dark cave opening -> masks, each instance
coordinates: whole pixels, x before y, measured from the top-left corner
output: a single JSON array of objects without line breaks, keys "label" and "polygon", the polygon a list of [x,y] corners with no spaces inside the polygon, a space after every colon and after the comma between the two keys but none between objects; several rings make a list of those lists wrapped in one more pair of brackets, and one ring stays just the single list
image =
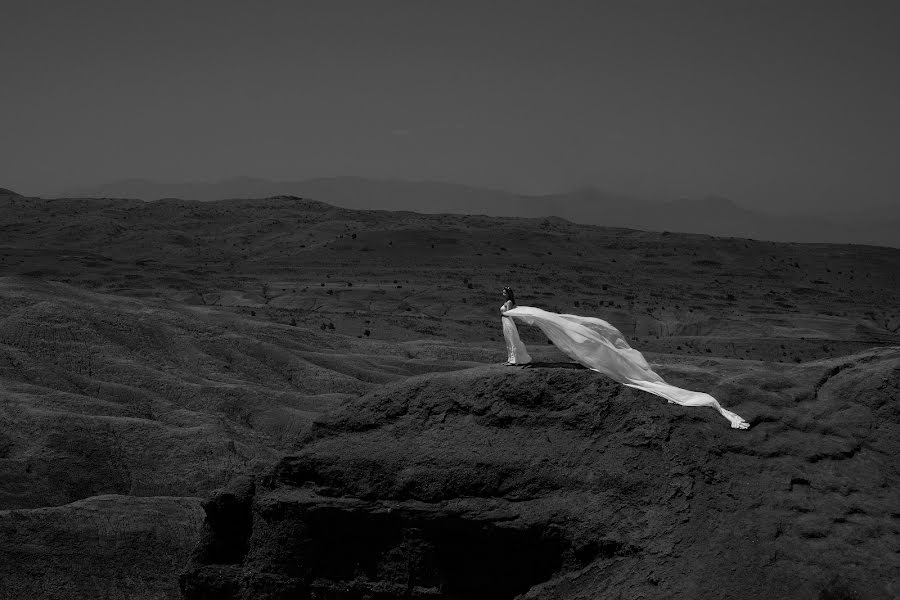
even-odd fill
[{"label": "dark cave opening", "polygon": [[[570,543],[554,529],[543,525],[519,526],[448,515],[403,511],[347,511],[332,507],[315,509],[303,514],[302,536],[281,537],[283,546],[277,550],[284,573],[308,589],[315,598],[348,600],[425,598],[445,600],[510,600],[552,576],[562,568]],[[299,530],[294,522],[289,528],[295,533]]]}]

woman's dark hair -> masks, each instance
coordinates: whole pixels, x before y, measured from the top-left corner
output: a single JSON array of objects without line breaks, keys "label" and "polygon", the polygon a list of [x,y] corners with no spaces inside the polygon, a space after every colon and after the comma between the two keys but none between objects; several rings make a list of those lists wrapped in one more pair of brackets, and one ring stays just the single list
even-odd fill
[{"label": "woman's dark hair", "polygon": [[516,303],[515,296],[513,291],[511,287],[507,286],[506,285],[503,289],[507,294],[507,296],[508,300],[512,301],[513,305],[517,304]]}]

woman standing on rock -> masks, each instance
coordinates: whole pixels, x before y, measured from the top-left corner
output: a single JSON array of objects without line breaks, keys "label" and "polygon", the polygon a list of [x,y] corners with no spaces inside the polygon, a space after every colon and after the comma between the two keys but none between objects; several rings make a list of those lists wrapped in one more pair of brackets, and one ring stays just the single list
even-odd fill
[{"label": "woman standing on rock", "polygon": [[505,300],[504,304],[500,307],[502,327],[507,349],[508,359],[505,365],[510,366],[526,364],[531,362],[531,358],[527,351],[518,334],[517,328],[512,318],[506,316],[506,311],[516,308],[515,296],[513,290],[508,286],[503,288],[502,293]]},{"label": "woman standing on rock", "polygon": [[750,426],[742,417],[723,408],[717,400],[707,393],[691,391],[668,384],[663,378],[653,371],[641,353],[630,346],[620,331],[602,319],[568,314],[558,314],[533,307],[516,305],[513,291],[508,286],[502,291],[506,301],[501,308],[503,329],[508,352],[508,365],[529,363],[531,359],[519,337],[514,318],[540,328],[554,345],[577,362],[595,371],[602,373],[627,386],[651,393],[683,406],[704,406],[714,408],[736,429],[746,429]]}]

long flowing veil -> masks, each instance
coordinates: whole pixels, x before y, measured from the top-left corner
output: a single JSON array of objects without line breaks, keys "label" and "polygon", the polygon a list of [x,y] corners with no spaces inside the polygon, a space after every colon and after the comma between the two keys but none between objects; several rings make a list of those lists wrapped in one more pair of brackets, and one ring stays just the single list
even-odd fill
[{"label": "long flowing veil", "polygon": [[671,402],[686,406],[705,406],[714,408],[730,422],[732,428],[747,429],[750,425],[737,414],[723,408],[717,400],[707,393],[691,391],[668,384],[652,370],[643,355],[629,345],[620,331],[602,319],[568,314],[559,314],[528,306],[519,306],[504,312],[506,316],[512,317],[525,323],[539,327],[558,348],[577,362],[593,370],[600,372],[625,385],[663,397]]}]

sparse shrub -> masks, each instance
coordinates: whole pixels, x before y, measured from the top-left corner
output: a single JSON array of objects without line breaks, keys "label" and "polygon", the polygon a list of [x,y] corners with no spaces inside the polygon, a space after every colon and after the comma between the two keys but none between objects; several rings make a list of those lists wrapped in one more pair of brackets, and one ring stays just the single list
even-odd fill
[{"label": "sparse shrub", "polygon": [[719,267],[722,265],[719,261],[708,259],[701,259],[693,261],[693,265],[708,267]]}]

